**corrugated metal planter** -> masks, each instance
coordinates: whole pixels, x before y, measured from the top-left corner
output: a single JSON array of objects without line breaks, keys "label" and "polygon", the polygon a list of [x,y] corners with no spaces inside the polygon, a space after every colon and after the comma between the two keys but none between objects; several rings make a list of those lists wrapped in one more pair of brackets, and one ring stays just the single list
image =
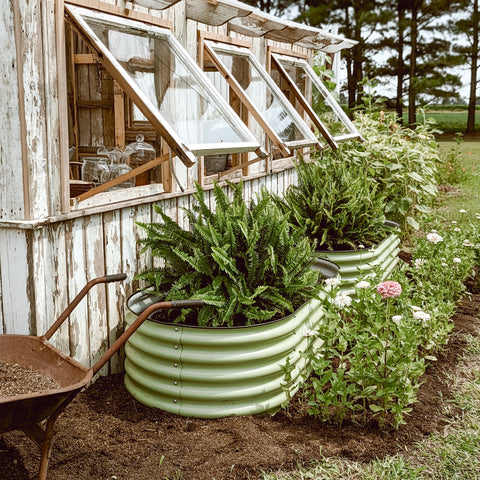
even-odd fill
[{"label": "corrugated metal planter", "polygon": [[380,268],[382,275],[382,279],[386,279],[399,260],[398,256],[399,252],[400,239],[396,233],[390,233],[385,240],[384,240],[375,247],[368,249],[341,251],[316,251],[315,255],[319,258],[325,258],[338,265],[341,282],[341,291],[346,292],[353,292],[355,284],[360,276],[373,272]]},{"label": "corrugated metal planter", "polygon": [[[288,395],[282,386],[285,382],[283,367],[289,361],[294,368],[292,372],[292,393],[296,390],[301,379],[300,373],[307,367],[305,358],[301,355],[309,348],[320,349],[322,342],[318,337],[304,335],[310,330],[317,328],[324,315],[322,306],[323,300],[314,299],[307,302],[291,315],[280,320],[254,326],[214,328],[189,326],[161,323],[148,320],[142,325],[126,344],[125,383],[130,393],[143,404],[186,416],[209,418],[262,413],[275,411],[288,399]],[[135,319],[136,315],[130,311],[127,316],[128,325]]]}]

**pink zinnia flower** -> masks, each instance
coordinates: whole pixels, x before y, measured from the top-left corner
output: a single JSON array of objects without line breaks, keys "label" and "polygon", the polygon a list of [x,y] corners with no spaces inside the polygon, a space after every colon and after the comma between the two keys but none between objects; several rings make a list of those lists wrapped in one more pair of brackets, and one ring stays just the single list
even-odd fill
[{"label": "pink zinnia flower", "polygon": [[377,292],[385,299],[389,297],[397,297],[401,294],[402,290],[401,286],[398,282],[392,281],[387,281],[380,283],[377,287]]}]

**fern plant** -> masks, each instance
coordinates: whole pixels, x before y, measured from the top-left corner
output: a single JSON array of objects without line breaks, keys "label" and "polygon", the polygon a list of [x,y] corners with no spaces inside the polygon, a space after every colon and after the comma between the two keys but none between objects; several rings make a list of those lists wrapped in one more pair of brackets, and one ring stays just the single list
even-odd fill
[{"label": "fern plant", "polygon": [[277,203],[288,216],[291,223],[304,229],[307,236],[317,243],[317,248],[327,250],[355,249],[374,245],[386,237],[385,218],[384,211],[385,205],[384,198],[377,194],[377,184],[361,171],[360,167],[343,163],[327,157],[320,162],[308,163],[302,161],[297,164],[298,184],[290,186],[283,198],[276,197]]},{"label": "fern plant", "polygon": [[226,326],[253,325],[286,315],[302,304],[305,300],[318,294],[318,273],[311,268],[313,247],[299,229],[291,227],[286,217],[267,192],[262,190],[256,200],[247,204],[242,197],[243,184],[228,184],[234,195],[231,201],[219,185],[215,183],[213,191],[216,207],[215,211],[210,210],[206,202],[204,190],[197,184],[195,198],[197,203],[190,209],[185,209],[190,225],[189,231],[183,229],[157,207],[156,212],[161,216],[162,222],[149,224],[138,223],[148,234],[141,242],[143,246],[142,252],[150,251],[153,257],[162,257],[166,266],[141,273],[138,277],[147,281],[161,298],[168,300],[193,299],[204,299],[205,305],[199,310],[186,309],[173,321],[191,323],[203,326]]}]

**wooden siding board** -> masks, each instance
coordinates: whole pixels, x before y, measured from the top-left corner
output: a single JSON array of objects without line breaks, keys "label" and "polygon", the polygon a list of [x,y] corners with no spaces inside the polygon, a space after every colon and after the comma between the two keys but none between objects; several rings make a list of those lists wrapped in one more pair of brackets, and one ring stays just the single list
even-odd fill
[{"label": "wooden siding board", "polygon": [[28,161],[29,169],[30,210],[33,218],[45,217],[49,215],[49,190],[47,154],[46,144],[47,140],[46,121],[46,101],[44,89],[45,84],[44,65],[39,59],[43,59],[44,55],[42,27],[42,15],[38,10],[38,3],[24,0],[19,0],[19,7],[21,19],[22,39],[23,86],[26,130],[26,157]]},{"label": "wooden siding board", "polygon": [[[108,341],[108,322],[106,316],[106,290],[105,285],[96,285],[90,291],[87,298],[88,318],[89,356],[91,366],[95,363],[107,349]],[[104,234],[101,215],[96,215],[88,218],[84,226],[85,232],[85,258],[87,281],[100,277],[105,275],[104,246],[103,238]],[[104,366],[100,372],[101,376],[108,374],[108,366]]]},{"label": "wooden siding board", "polygon": [[[103,214],[104,244],[104,257],[106,274],[123,273],[121,222],[121,211],[114,211]],[[123,332],[126,303],[125,284],[116,282],[107,284],[106,295],[106,312],[108,323],[108,336],[109,348]],[[124,358],[123,351],[120,351],[112,357],[109,367],[111,373],[117,373],[122,370]]]},{"label": "wooden siding board", "polygon": [[31,303],[31,289],[33,286],[28,283],[29,276],[28,253],[28,232],[20,230],[6,229],[0,229],[0,272],[2,291],[3,333],[10,334],[21,334],[28,335],[32,333],[30,321],[32,316],[33,307]]},{"label": "wooden siding board", "polygon": [[25,218],[23,190],[22,156],[22,147],[21,143],[22,133],[19,106],[18,72],[13,9],[12,2],[6,2],[0,10],[0,60],[0,90],[2,94],[2,108],[0,118],[0,131],[8,133],[0,135],[0,219],[21,219]]},{"label": "wooden siding board", "polygon": [[44,64],[44,87],[46,124],[45,127],[46,139],[47,139],[45,148],[46,152],[47,166],[46,164],[48,194],[46,199],[47,203],[46,207],[51,214],[62,211],[62,176],[63,170],[61,165],[62,157],[60,146],[61,135],[60,130],[59,101],[58,78],[56,30],[57,26],[55,0],[47,0],[40,3],[42,14],[42,28],[43,44],[47,46],[49,54],[43,56]]},{"label": "wooden siding board", "polygon": [[[65,247],[66,225],[61,223],[53,225],[48,229],[47,238],[50,255],[48,261],[47,280],[51,286],[46,293],[49,300],[52,304],[52,308],[48,310],[48,327],[57,319],[68,305],[67,253]],[[50,340],[55,346],[65,353],[69,353],[70,349],[69,344],[69,322],[67,319],[64,323]]]},{"label": "wooden siding board", "polygon": [[[85,218],[79,218],[69,223],[67,228],[66,237],[66,249],[68,253],[68,271],[69,283],[68,287],[69,295],[69,302],[71,302],[84,286],[87,283],[85,249],[85,235],[84,226]],[[88,320],[88,314],[87,299],[83,299],[70,316],[69,328],[70,340],[70,355],[86,366],[90,366]]]}]

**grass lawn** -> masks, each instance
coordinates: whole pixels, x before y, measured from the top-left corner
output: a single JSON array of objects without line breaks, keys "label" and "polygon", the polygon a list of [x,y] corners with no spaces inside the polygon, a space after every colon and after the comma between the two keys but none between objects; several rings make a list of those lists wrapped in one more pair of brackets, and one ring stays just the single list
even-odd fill
[{"label": "grass lawn", "polygon": [[[426,118],[434,120],[438,129],[443,131],[443,132],[452,134],[465,132],[467,120],[467,111],[426,111],[425,114]],[[476,131],[480,133],[480,112],[477,110],[475,117],[475,123]],[[423,120],[423,115],[417,112],[417,120],[419,121]],[[403,116],[405,124],[408,123],[408,116],[406,114]]]},{"label": "grass lawn", "polygon": [[[395,480],[417,479],[422,480],[480,480],[480,333],[468,338],[468,346],[451,381],[456,393],[451,402],[452,410],[449,416],[445,416],[446,426],[443,432],[429,437],[413,448],[401,455],[392,456],[368,463],[347,461],[341,457],[321,458],[309,468],[303,468],[280,475],[264,475],[263,480]],[[439,195],[435,212],[448,222],[455,220],[460,225],[480,212],[480,139],[476,141],[466,141],[455,147],[455,141],[439,141],[441,151],[453,158],[452,149],[458,148],[461,175],[459,175],[461,182],[451,190],[447,189]],[[452,414],[454,407],[458,413]],[[467,210],[463,214],[460,210]]]}]

